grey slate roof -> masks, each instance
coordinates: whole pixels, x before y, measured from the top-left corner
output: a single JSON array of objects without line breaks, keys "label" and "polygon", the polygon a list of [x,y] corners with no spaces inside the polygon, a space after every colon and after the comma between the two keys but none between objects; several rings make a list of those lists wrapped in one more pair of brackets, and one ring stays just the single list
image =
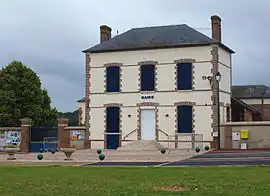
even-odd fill
[{"label": "grey slate roof", "polygon": [[134,28],[111,39],[88,49],[82,52],[89,52],[93,53],[102,52],[118,51],[146,49],[178,47],[191,46],[208,45],[212,44],[217,43],[223,48],[229,52],[234,53],[231,49],[224,45],[192,28],[185,24],[180,25],[160,26],[156,27]]},{"label": "grey slate roof", "polygon": [[243,85],[241,86],[232,86],[232,96],[239,98],[248,98],[246,99],[255,98],[270,98],[270,87],[268,87],[264,85]]},{"label": "grey slate roof", "polygon": [[77,103],[84,102],[85,102],[85,98],[86,97],[82,98],[76,102],[79,102]]}]

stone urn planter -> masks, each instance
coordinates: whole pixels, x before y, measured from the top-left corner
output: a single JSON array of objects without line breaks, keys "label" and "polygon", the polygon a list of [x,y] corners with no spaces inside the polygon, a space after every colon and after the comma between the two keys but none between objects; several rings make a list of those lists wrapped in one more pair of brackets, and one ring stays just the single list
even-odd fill
[{"label": "stone urn planter", "polygon": [[5,148],[4,146],[4,151],[10,156],[6,159],[9,160],[16,160],[15,154],[18,152],[19,152],[20,148],[16,146],[6,146]]},{"label": "stone urn planter", "polygon": [[60,148],[60,151],[64,152],[64,153],[66,157],[64,160],[74,160],[71,158],[72,154],[76,151],[76,148],[74,147],[66,147],[64,148]]}]

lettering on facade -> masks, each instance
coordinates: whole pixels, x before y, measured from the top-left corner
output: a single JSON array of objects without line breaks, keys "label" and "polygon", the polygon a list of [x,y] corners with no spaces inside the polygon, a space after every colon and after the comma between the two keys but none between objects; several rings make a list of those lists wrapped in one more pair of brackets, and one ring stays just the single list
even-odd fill
[{"label": "lettering on facade", "polygon": [[152,95],[145,95],[141,96],[141,99],[154,99],[154,96]]}]

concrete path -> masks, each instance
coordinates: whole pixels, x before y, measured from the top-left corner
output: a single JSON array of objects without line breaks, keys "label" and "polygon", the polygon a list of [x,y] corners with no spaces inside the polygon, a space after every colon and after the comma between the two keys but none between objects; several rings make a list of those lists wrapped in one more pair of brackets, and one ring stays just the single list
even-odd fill
[{"label": "concrete path", "polygon": [[[142,163],[146,164],[151,162],[161,164],[165,162],[174,162],[184,160],[192,157],[193,156],[199,154],[191,150],[178,150],[167,152],[163,155],[158,151],[126,151],[108,150],[104,150],[105,160],[101,163],[108,163],[108,164],[112,162],[117,163],[130,163],[128,164],[135,163]],[[78,150],[72,155],[73,161],[64,161],[65,157],[64,153],[60,152],[56,152],[55,154],[47,153],[42,153],[44,157],[43,160],[38,160],[37,157],[38,153],[16,154],[16,160],[10,161],[7,160],[8,155],[4,153],[0,155],[0,164],[4,164],[37,165],[43,165],[50,164],[48,165],[60,164],[60,165],[64,164],[79,165],[92,164],[94,163],[99,164],[100,162],[97,155],[96,150]],[[203,152],[198,153],[203,155]]]}]

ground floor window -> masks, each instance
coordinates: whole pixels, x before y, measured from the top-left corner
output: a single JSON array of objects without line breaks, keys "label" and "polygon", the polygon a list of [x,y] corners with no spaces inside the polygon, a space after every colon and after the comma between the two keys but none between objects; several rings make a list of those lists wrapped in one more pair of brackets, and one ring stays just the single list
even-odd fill
[{"label": "ground floor window", "polygon": [[106,110],[106,128],[105,132],[106,138],[106,143],[107,149],[117,149],[119,146],[119,141],[120,123],[120,108],[118,107],[107,107]]},{"label": "ground floor window", "polygon": [[193,131],[193,113],[192,115],[193,108],[192,106],[182,105],[177,107],[177,114],[178,120],[177,118],[178,125],[177,123],[178,129],[178,133],[192,133]]}]

